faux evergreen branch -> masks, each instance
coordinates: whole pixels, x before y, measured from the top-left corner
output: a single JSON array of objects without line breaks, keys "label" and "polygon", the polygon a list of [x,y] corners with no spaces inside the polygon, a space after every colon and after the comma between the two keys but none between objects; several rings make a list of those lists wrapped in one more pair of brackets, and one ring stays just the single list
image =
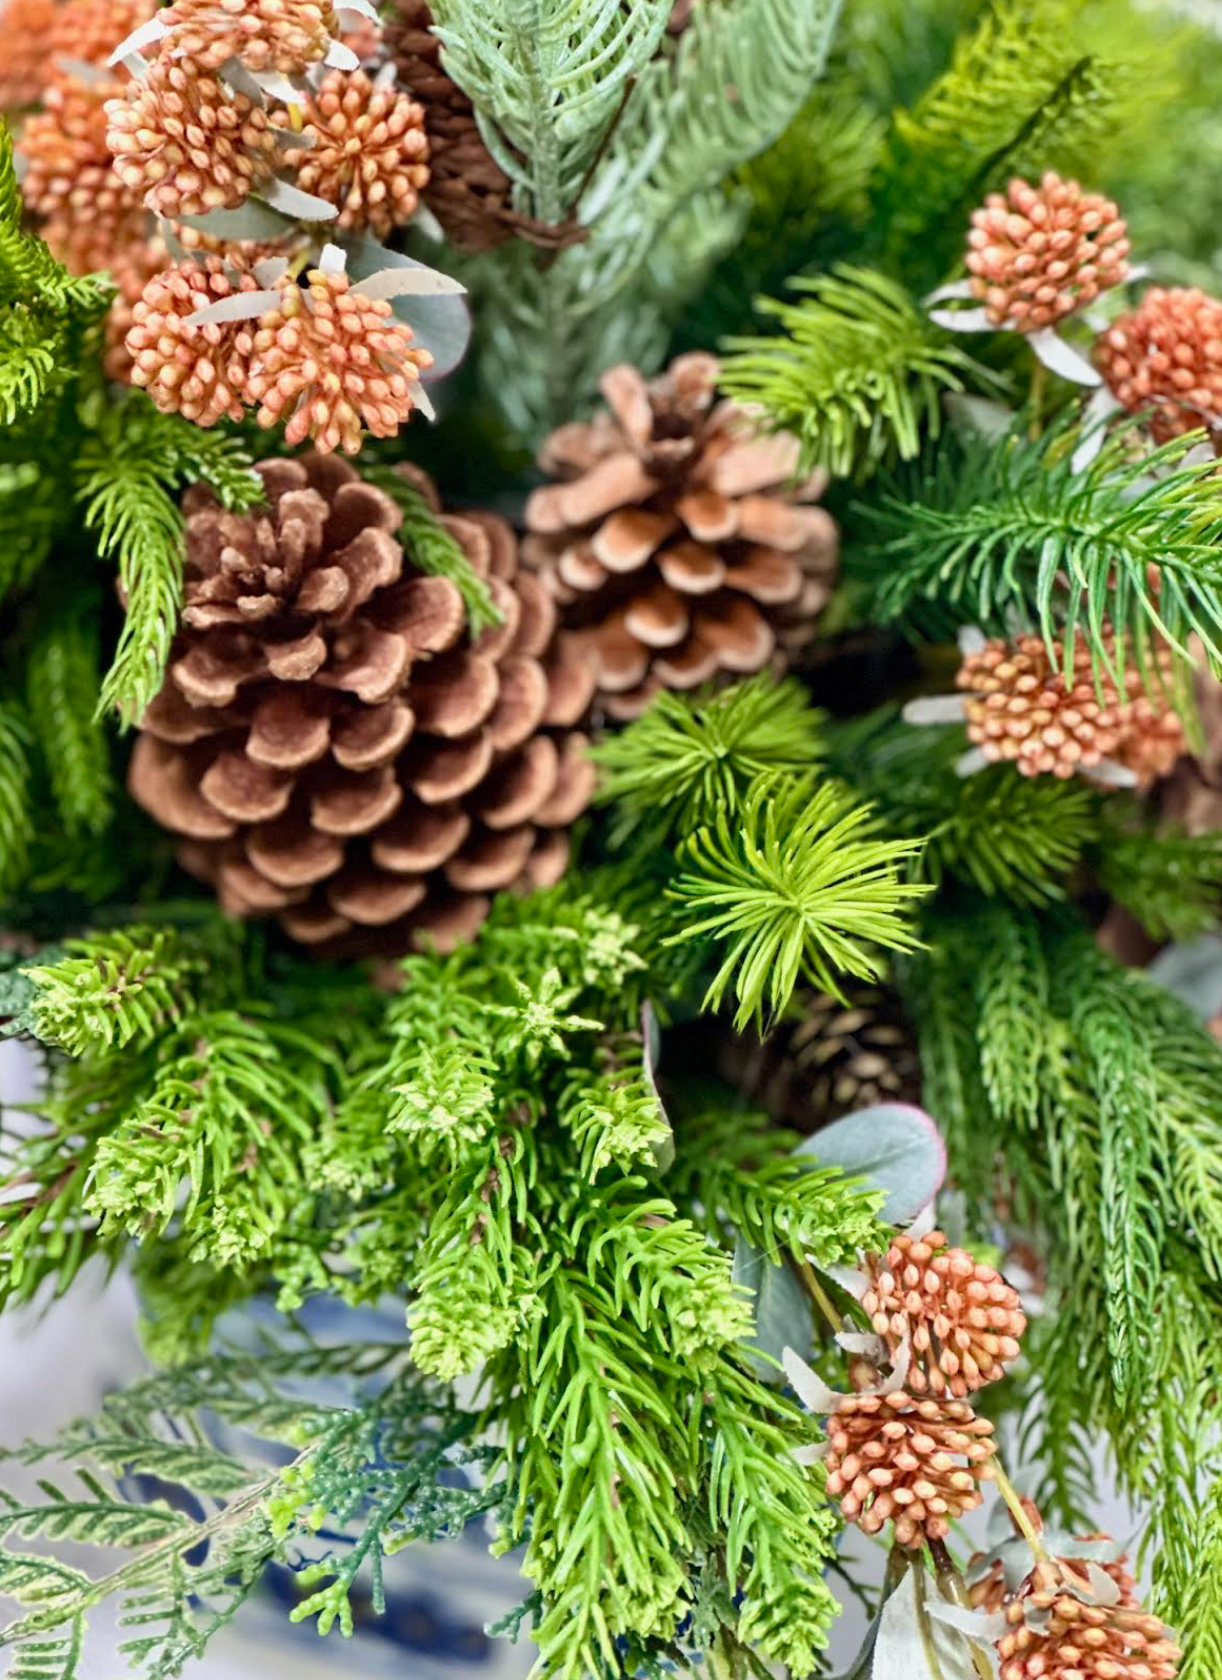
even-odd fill
[{"label": "faux evergreen branch", "polygon": [[1135,93],[1135,67],[1118,65],[1083,48],[1083,0],[993,0],[956,43],[950,66],[919,98],[911,110],[898,112],[875,186],[876,211],[883,226],[889,256],[920,287],[935,285],[961,253],[967,216],[988,190],[1003,185],[1008,176],[1058,168],[1070,172],[1090,165]]},{"label": "faux evergreen branch", "polygon": [[31,1011],[37,1036],[77,1057],[101,1049],[123,1049],[132,1043],[147,1046],[167,1023],[180,1019],[195,983],[207,967],[205,949],[184,940],[172,929],[139,926],[100,933],[68,942],[63,956],[51,965],[33,965],[25,971],[37,990]]},{"label": "faux evergreen branch", "polygon": [[[1069,912],[1047,917],[964,900],[924,923],[933,951],[912,961],[905,997],[920,1030],[926,1101],[945,1125],[953,1175],[970,1194],[991,1197],[999,1170],[1012,1190],[1015,1220],[1029,1222],[1049,1263],[1050,1310],[1031,1355],[1041,1380],[1031,1398],[1032,1434],[1047,1481],[1036,1499],[1078,1521],[1082,1496],[1080,1439],[1091,1430],[1107,1430],[1124,1486],[1150,1516],[1144,1541],[1164,1614],[1180,1622],[1198,1575],[1191,1541],[1202,1480],[1218,1475],[1221,1410],[1208,1376],[1222,1310],[1217,1259],[1222,1203],[1211,1161],[1222,1137],[1218,1096],[1222,1050],[1181,1004],[1144,978],[1113,963]],[[1125,1396],[1146,1395],[1142,1408]]]},{"label": "faux evergreen branch", "polygon": [[942,392],[963,390],[966,380],[987,377],[958,345],[932,324],[901,285],[880,273],[841,264],[832,274],[791,282],[803,301],[791,303],[762,298],[756,310],[778,322],[782,331],[771,337],[730,338],[721,383],[727,394],[761,409],[773,425],[794,432],[803,441],[805,465],[822,465],[835,475],[870,472],[893,453],[906,461],[918,453],[923,433],[938,434]]},{"label": "faux evergreen branch", "polygon": [[1139,653],[1155,632],[1182,649],[1191,632],[1200,635],[1213,661],[1222,661],[1222,581],[1215,544],[1222,529],[1222,501],[1211,463],[1185,461],[1197,434],[1171,441],[1136,459],[1126,454],[1123,434],[1083,471],[1076,471],[1063,435],[1031,439],[1017,426],[997,440],[948,436],[937,449],[927,470],[889,488],[861,512],[874,538],[862,567],[873,582],[871,610],[882,622],[902,621],[938,633],[963,622],[1003,631],[1015,616],[1038,624],[1049,642],[1063,634],[1068,659],[1077,635],[1085,636],[1098,669],[1114,668],[1101,641],[1105,625],[1129,636]]},{"label": "faux evergreen branch", "polygon": [[833,783],[814,791],[807,781],[763,777],[731,817],[724,811],[682,845],[672,894],[692,918],[671,941],[710,938],[724,955],[706,996],[706,1006],[716,1007],[730,989],[736,997],[735,1026],[781,1014],[801,977],[839,997],[839,974],[876,979],[881,971],[881,950],[913,950],[916,940],[904,916],[908,906],[927,892],[924,886],[901,879],[901,865],[918,851],[919,843],[878,839],[871,811]]},{"label": "faux evergreen branch", "polygon": [[29,750],[31,745],[29,726],[23,712],[12,702],[0,705],[0,893],[6,893],[24,876],[33,832]]},{"label": "faux evergreen branch", "polygon": [[459,544],[429,508],[422,493],[403,475],[389,468],[366,464],[362,469],[364,477],[392,497],[404,517],[399,536],[412,563],[426,573],[445,577],[455,585],[462,597],[472,634],[502,623],[502,616],[493,599],[486,580],[477,574]]},{"label": "faux evergreen branch", "polygon": [[575,212],[584,175],[634,78],[640,75],[657,48],[669,11],[667,0],[633,0],[626,10],[615,0],[491,0],[439,0],[434,11],[447,71],[475,103],[485,143],[515,185],[521,211],[556,225]]},{"label": "faux evergreen branch", "polygon": [[914,865],[921,878],[939,886],[950,877],[968,882],[985,893],[1036,905],[1065,895],[1067,877],[1102,833],[1102,797],[1082,779],[1026,778],[1010,765],[994,765],[965,777],[955,767],[969,748],[962,726],[913,726],[902,722],[892,707],[832,727],[827,733],[830,768],[876,807],[886,832],[925,842]]},{"label": "faux evergreen branch", "polygon": [[1097,858],[1098,879],[1105,892],[1128,909],[1155,940],[1186,940],[1217,927],[1222,886],[1222,837],[1213,832],[1197,835],[1155,831],[1147,825],[1125,823],[1122,806],[1105,827]]},{"label": "faux evergreen branch", "polygon": [[100,557],[114,561],[127,611],[115,657],[102,683],[99,712],[117,711],[125,726],[136,722],[160,686],[176,623],[182,590],[183,521],[170,491],[187,482],[209,483],[223,503],[240,511],[259,502],[263,488],[242,448],[219,432],[204,432],[177,417],[159,413],[143,395],[135,392],[131,400],[105,410],[96,431],[82,444],[75,463],[75,488],[86,528],[93,533]]},{"label": "faux evergreen branch", "polygon": [[591,753],[601,772],[598,800],[618,805],[624,832],[647,830],[661,839],[669,833],[685,834],[741,803],[755,777],[774,773],[807,776],[821,756],[820,730],[822,719],[797,681],[761,675],[719,691],[691,694],[661,692],[640,719],[596,744]]},{"label": "faux evergreen branch", "polygon": [[[841,8],[839,0],[732,0],[731,4],[697,8],[672,58],[658,57],[643,71],[624,123],[611,148],[608,166],[597,187],[604,202],[614,186],[616,194],[594,236],[600,244],[624,243],[617,262],[630,268],[639,265],[658,235],[681,208],[711,190],[779,137],[821,76]],[[736,89],[733,101],[724,97],[727,86]]]},{"label": "faux evergreen branch", "polygon": [[101,833],[109,822],[114,801],[108,744],[97,717],[100,648],[96,622],[100,604],[96,596],[86,596],[83,601],[66,601],[41,620],[29,652],[26,673],[29,711],[48,772],[59,818],[69,836]]}]

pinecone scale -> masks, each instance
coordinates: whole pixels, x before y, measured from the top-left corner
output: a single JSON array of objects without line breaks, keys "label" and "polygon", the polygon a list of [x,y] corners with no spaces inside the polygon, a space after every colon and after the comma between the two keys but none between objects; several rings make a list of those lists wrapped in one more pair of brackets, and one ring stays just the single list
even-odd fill
[{"label": "pinecone scale", "polygon": [[145,715],[130,774],[131,792],[162,824],[183,837],[183,865],[215,886],[224,909],[239,916],[276,914],[292,937],[307,943],[376,943],[385,950],[426,932],[443,945],[475,930],[493,892],[519,883],[546,884],[564,870],[566,830],[589,798],[594,778],[574,726],[588,706],[591,683],[569,639],[556,633],[554,611],[533,578],[517,579],[513,534],[490,515],[444,522],[507,609],[504,624],[472,638],[461,596],[452,581],[415,572],[396,537],[401,517],[392,499],[331,456],[261,464],[268,506],[251,514],[229,514],[203,489],[187,493],[187,601],[164,687]]}]

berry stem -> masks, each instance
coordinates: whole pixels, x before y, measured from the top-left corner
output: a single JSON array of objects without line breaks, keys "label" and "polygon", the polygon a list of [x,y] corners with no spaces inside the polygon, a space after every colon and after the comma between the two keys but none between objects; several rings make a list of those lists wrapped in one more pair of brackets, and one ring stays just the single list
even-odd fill
[{"label": "berry stem", "polygon": [[807,1258],[803,1254],[798,1261],[799,1270],[808,1291],[834,1333],[840,1333],[844,1327],[843,1317],[836,1309],[824,1290]]},{"label": "berry stem", "polygon": [[1029,1546],[1037,1561],[1048,1562],[1048,1555],[1036,1530],[1032,1524],[1020,1496],[999,1463],[995,1459],[992,1465],[993,1479],[1000,1495],[1007,1506],[1016,1526]]},{"label": "berry stem", "polygon": [[[943,1597],[962,1608],[971,1609],[971,1602],[966,1583],[943,1540],[931,1538],[928,1542],[929,1552],[934,1565],[936,1582]],[[992,1680],[993,1670],[985,1653],[973,1642],[969,1641],[974,1667],[980,1680]]]}]

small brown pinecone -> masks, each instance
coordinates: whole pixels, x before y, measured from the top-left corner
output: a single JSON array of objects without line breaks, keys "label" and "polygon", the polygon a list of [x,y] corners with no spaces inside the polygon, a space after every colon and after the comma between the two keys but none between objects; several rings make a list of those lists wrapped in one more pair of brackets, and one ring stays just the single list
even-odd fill
[{"label": "small brown pinecone", "polygon": [[1000,1680],[1174,1680],[1181,1654],[1161,1619],[1143,1610],[1132,1578],[1120,1563],[1102,1566],[1110,1584],[1105,1592],[1092,1583],[1090,1571],[1081,1559],[1051,1558],[1039,1561],[1005,1610],[1010,1629],[998,1643]]},{"label": "small brown pinecone", "polygon": [[827,510],[813,505],[825,485],[822,474],[795,484],[800,445],[791,435],[753,435],[743,412],[715,398],[719,364],[711,355],[692,352],[649,383],[628,364],[610,368],[600,382],[609,407],[589,422],[563,425],[544,443],[539,463],[559,480],[534,491],[527,504],[524,558],[541,575],[572,628],[581,631],[596,669],[601,703],[616,718],[637,717],[661,688],[688,689],[724,673],[748,675],[804,645],[831,590],[837,553],[837,529]]},{"label": "small brown pinecone", "polygon": [[966,1402],[923,1399],[899,1391],[885,1396],[856,1395],[843,1398],[828,1420],[827,1492],[839,1501],[844,1517],[870,1534],[878,1534],[889,1520],[894,1520],[897,1545],[919,1547],[928,1539],[945,1538],[953,1521],[982,1503],[980,1483],[993,1475],[988,1461],[996,1451],[992,1422],[978,1417]]},{"label": "small brown pinecone", "polygon": [[874,1330],[883,1337],[893,1355],[909,1340],[912,1354],[908,1385],[913,1392],[962,1397],[1004,1376],[1005,1366],[1016,1358],[1027,1321],[1017,1293],[994,1268],[977,1262],[963,1249],[949,1247],[944,1233],[934,1230],[921,1239],[898,1234],[885,1255],[867,1255],[866,1264],[870,1282],[861,1302]]},{"label": "small brown pinecone", "polygon": [[395,8],[385,25],[385,45],[396,67],[399,84],[424,105],[429,151],[430,178],[421,195],[454,245],[465,251],[480,252],[495,248],[516,235],[541,247],[555,249],[580,241],[586,234],[573,217],[559,226],[543,223],[513,209],[511,180],[489,151],[480,134],[471,100],[447,74],[441,63],[441,41],[431,32],[432,12],[426,0],[395,0]]},{"label": "small brown pinecone", "polygon": [[718,1045],[722,1075],[779,1122],[808,1134],[853,1111],[882,1102],[918,1103],[921,1089],[919,1053],[897,992],[888,987],[861,983],[847,986],[847,1001],[819,992],[801,993],[787,1016],[764,1040],[745,1034],[722,1035]]},{"label": "small brown pinecone", "polygon": [[588,800],[594,777],[575,726],[588,707],[592,683],[537,580],[517,570],[517,543],[508,525],[490,513],[443,520],[490,588],[505,621],[473,637],[455,584],[415,570],[396,537],[401,518],[393,501],[334,456],[312,455],[260,464],[268,504],[244,516],[225,512],[203,487],[188,491],[185,608],[163,688],[144,716],[129,775],[131,794],[164,826],[185,837],[181,862],[215,887],[226,912],[239,915],[277,914],[290,936],[307,943],[395,952],[423,934],[446,946],[474,933],[497,889],[555,881],[566,865],[566,830]]}]

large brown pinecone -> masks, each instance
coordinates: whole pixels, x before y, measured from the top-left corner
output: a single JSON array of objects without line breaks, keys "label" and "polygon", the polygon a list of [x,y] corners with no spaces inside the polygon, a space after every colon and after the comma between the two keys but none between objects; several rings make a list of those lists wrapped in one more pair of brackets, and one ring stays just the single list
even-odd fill
[{"label": "large brown pinecone", "polygon": [[790,1013],[764,1040],[749,1033],[722,1035],[719,1045],[720,1068],[724,1077],[778,1121],[809,1134],[831,1121],[862,1108],[884,1102],[919,1103],[921,1088],[920,1056],[898,994],[891,987],[861,983],[848,986],[845,1001],[815,990],[798,996]]},{"label": "large brown pinecone", "polygon": [[831,590],[837,555],[837,529],[827,510],[813,505],[826,483],[822,473],[795,483],[800,446],[789,434],[755,435],[742,411],[715,398],[720,365],[712,355],[691,352],[649,382],[626,363],[607,370],[600,384],[609,409],[556,430],[542,447],[540,465],[558,480],[534,491],[527,504],[523,560],[537,570],[564,611],[566,625],[582,631],[596,669],[601,703],[616,718],[634,718],[661,688],[689,689],[721,674],[750,674],[804,645]]},{"label": "large brown pinecone", "polygon": [[[185,867],[215,885],[225,911],[242,916],[275,913],[293,938],[339,950],[395,952],[423,933],[444,947],[475,932],[496,889],[553,882],[566,866],[566,828],[587,803],[594,777],[575,726],[589,704],[592,680],[570,639],[555,632],[555,609],[537,580],[517,570],[517,541],[504,521],[483,512],[442,521],[489,585],[504,622],[472,638],[461,594],[451,581],[416,570],[397,539],[401,515],[392,499],[333,456],[313,455],[259,465],[268,503],[248,514],[227,513],[202,486],[187,492],[186,602],[164,686],[144,716],[128,779],[132,796],[166,827],[186,838],[179,854]],[[434,504],[428,480],[403,468]]]},{"label": "large brown pinecone", "polygon": [[396,10],[385,24],[385,44],[396,67],[399,84],[425,106],[425,130],[428,137],[430,178],[421,196],[438,219],[452,243],[466,251],[478,252],[495,248],[515,235],[545,248],[560,248],[586,237],[574,218],[554,227],[513,210],[511,181],[487,148],[479,132],[471,100],[447,74],[440,61],[441,43],[431,31],[432,13],[426,0],[396,0]]}]

